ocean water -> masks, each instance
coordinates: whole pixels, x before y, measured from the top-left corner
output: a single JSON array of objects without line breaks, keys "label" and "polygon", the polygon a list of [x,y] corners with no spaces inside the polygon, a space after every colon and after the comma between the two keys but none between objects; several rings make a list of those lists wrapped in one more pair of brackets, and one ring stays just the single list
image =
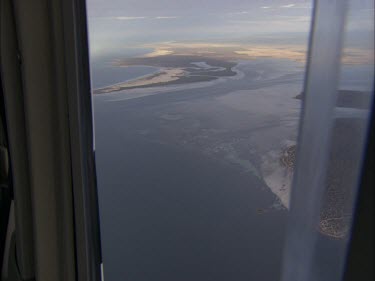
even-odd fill
[{"label": "ocean water", "polygon": [[[103,119],[98,123],[97,154],[102,240],[105,280],[153,280],[157,281],[172,280],[200,281],[211,280],[227,281],[232,280],[278,280],[282,256],[283,235],[287,214],[286,210],[280,211],[268,209],[275,203],[275,198],[259,179],[253,176],[244,174],[238,170],[193,152],[168,145],[151,143],[144,140],[126,136],[126,132],[114,132],[114,127],[105,125],[114,119]],[[114,126],[122,121],[116,119]],[[107,136],[114,137],[110,141]],[[263,214],[258,210],[266,210]]]},{"label": "ocean water", "polygon": [[[266,60],[242,65],[241,70],[244,74],[240,80],[230,80],[199,88],[181,87],[154,95],[125,100],[119,99],[125,92],[94,96],[97,170],[105,280],[149,280],[158,281],[173,280],[216,281],[243,280],[270,281],[279,279],[281,267],[284,236],[288,211],[280,207],[279,201],[260,176],[259,164],[262,154],[270,149],[280,148],[287,137],[295,132],[298,119],[299,101],[293,98],[299,93],[303,76],[295,65],[282,62],[273,62]],[[153,89],[141,89],[146,92]]]},{"label": "ocean water", "polygon": [[[295,97],[302,92],[303,66],[286,60],[261,60],[242,62],[238,68],[241,74],[237,78],[203,83],[198,87],[191,85],[130,90],[103,95],[94,96],[96,140],[96,154],[105,280],[148,280],[159,281],[172,280],[217,281],[240,280],[273,281],[279,280],[282,263],[282,255],[288,211],[280,206],[280,202],[271,187],[266,185],[262,168],[268,155],[280,155],[286,144],[296,140],[301,103]],[[343,255],[344,241],[318,235],[316,274],[323,280],[331,280],[340,270],[339,263],[331,262]],[[364,78],[360,68],[356,66],[345,69],[344,77],[354,71],[353,79],[343,89],[356,89],[356,82]]]},{"label": "ocean water", "polygon": [[141,56],[148,53],[153,50],[147,49],[142,49],[140,48],[135,50],[131,49],[127,49],[120,53],[113,53],[107,54],[103,56],[92,56],[90,61],[91,71],[91,76],[92,88],[95,89],[123,82],[137,78],[146,75],[152,74],[157,72],[160,68],[149,66],[131,66],[123,67],[115,66],[114,64],[117,60],[129,57],[137,56]]},{"label": "ocean water", "polygon": [[92,81],[92,85],[93,89],[101,88],[107,86],[123,82],[137,78],[143,76],[151,74],[158,72],[159,68],[155,67],[147,66],[137,66],[117,67],[112,65],[109,63],[101,67],[94,67],[91,74],[93,78]]}]

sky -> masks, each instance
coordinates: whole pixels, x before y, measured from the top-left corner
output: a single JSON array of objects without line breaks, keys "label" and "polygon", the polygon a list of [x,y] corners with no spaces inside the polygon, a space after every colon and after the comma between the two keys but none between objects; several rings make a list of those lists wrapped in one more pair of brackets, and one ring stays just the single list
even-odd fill
[{"label": "sky", "polygon": [[[270,42],[270,38],[273,43],[306,44],[310,25],[312,10],[312,1],[300,0],[188,0],[87,0],[90,41],[90,50],[93,55],[104,53],[116,49],[136,47],[146,44],[174,41],[183,42],[206,41],[204,42],[223,41],[227,42],[236,41]],[[368,38],[369,20],[373,18],[373,0],[350,0],[352,21],[348,27],[354,35],[361,39]]]}]

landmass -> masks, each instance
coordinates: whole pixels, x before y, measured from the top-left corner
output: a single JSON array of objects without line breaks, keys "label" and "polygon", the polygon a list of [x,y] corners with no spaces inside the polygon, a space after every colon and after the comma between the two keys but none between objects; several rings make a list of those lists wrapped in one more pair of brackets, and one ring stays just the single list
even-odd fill
[{"label": "landmass", "polygon": [[[367,92],[351,90],[338,90],[338,95],[336,105],[338,107],[352,108],[359,109],[368,109],[371,99],[371,93]],[[302,100],[304,96],[304,92],[302,92],[294,98]]]},{"label": "landmass", "polygon": [[[355,188],[352,187],[357,185],[357,167],[361,160],[361,149],[362,145],[361,141],[366,129],[364,120],[360,118],[337,118],[335,121],[332,133],[327,174],[326,189],[320,216],[319,231],[323,234],[337,239],[343,238],[348,234],[350,227],[353,202],[355,195]],[[371,97],[369,93],[359,91],[339,90],[337,105],[343,107],[357,109],[367,109]],[[292,145],[287,147],[280,157],[280,161],[285,168],[293,172],[295,164],[295,158],[297,145]],[[295,98],[299,99],[303,98],[303,92]],[[348,136],[356,135],[356,139]]]},{"label": "landmass", "polygon": [[167,43],[152,46],[153,50],[152,52],[139,57],[118,59],[111,64],[115,67],[146,66],[152,66],[160,69],[157,73],[141,77],[130,81],[126,81],[116,84],[94,90],[94,94],[102,94],[139,88],[144,88],[165,86],[177,84],[182,84],[211,81],[221,78],[234,76],[238,74],[235,68],[239,61],[260,58],[278,58],[283,59],[287,58],[297,61],[304,61],[305,51],[303,47],[290,46],[289,48],[274,46],[263,46],[251,47],[239,44],[226,44],[222,43],[218,44],[192,43]]},{"label": "landmass", "polygon": [[[292,60],[304,64],[306,57],[306,47],[299,45],[258,45],[239,43],[230,44],[224,43],[208,43],[168,42],[150,46],[145,46],[153,49],[153,51],[140,57],[118,59],[111,64],[115,67],[144,66],[151,66],[160,68],[157,73],[94,90],[94,94],[102,94],[132,89],[141,88],[158,87],[176,84],[183,84],[210,81],[225,77],[235,76],[237,74],[234,68],[240,60],[269,59]],[[362,62],[367,56],[363,52],[352,50],[346,54],[344,62],[351,64],[356,64],[358,59]]]},{"label": "landmass", "polygon": [[141,65],[158,67],[160,70],[155,74],[142,77],[137,79],[98,89],[93,92],[96,94],[101,94],[124,90],[130,89],[151,87],[162,86],[210,81],[223,77],[235,76],[237,73],[233,68],[238,64],[235,62],[217,58],[213,58],[206,55],[184,55],[173,54],[174,55],[147,56],[116,61],[115,65],[119,67],[137,66]]}]

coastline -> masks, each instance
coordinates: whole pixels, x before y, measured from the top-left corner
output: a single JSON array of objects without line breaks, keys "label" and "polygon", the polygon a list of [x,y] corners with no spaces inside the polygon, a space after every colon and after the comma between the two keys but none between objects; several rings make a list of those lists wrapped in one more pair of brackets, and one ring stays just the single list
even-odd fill
[{"label": "coastline", "polygon": [[245,73],[236,66],[231,69],[237,74],[229,77],[218,77],[217,79],[213,79],[205,81],[200,81],[192,83],[171,83],[167,85],[154,84],[147,87],[140,87],[111,92],[104,94],[97,94],[94,96],[101,96],[110,95],[111,98],[107,101],[113,102],[141,98],[154,95],[172,92],[179,91],[197,89],[209,87],[221,83],[225,82],[229,80],[239,80],[245,77]]},{"label": "coastline", "polygon": [[104,94],[126,90],[164,86],[180,84],[187,84],[213,81],[223,77],[229,77],[236,76],[237,72],[233,69],[237,64],[237,62],[222,59],[212,58],[208,56],[196,55],[160,55],[158,56],[146,56],[135,58],[131,58],[124,60],[116,61],[113,67],[147,66],[159,68],[159,71],[155,73],[138,77],[134,79],[99,88],[94,90],[94,94]]},{"label": "coastline", "polygon": [[[354,118],[350,119],[344,118],[336,120],[333,130],[332,144],[327,169],[327,176],[325,186],[325,194],[323,198],[319,224],[317,227],[319,232],[324,235],[336,239],[344,239],[349,233],[352,218],[351,211],[353,200],[353,184],[355,184],[356,174],[356,169],[355,165],[361,155],[359,152],[359,144],[361,137],[358,138],[357,143],[351,143],[352,139],[342,138],[348,133],[356,132],[359,137],[364,131],[363,125],[360,119]],[[295,165],[297,145],[293,144],[285,148],[279,159],[279,163],[283,166],[284,175],[290,180],[290,185],[292,179]],[[272,182],[266,180],[266,182],[283,203],[289,210],[289,199],[285,200],[289,195],[291,186],[282,190],[276,189]],[[278,180],[280,183],[280,173]],[[273,172],[276,173],[277,169]]]},{"label": "coastline", "polygon": [[262,157],[262,163],[261,167],[263,179],[272,192],[277,196],[284,208],[289,210],[290,204],[290,196],[293,178],[294,164],[294,160],[295,154],[294,149],[296,146],[295,142],[291,141],[287,141],[287,145],[283,147],[286,147],[281,151],[272,151]]},{"label": "coastline", "polygon": [[[319,225],[317,226],[319,232],[324,235],[336,239],[343,239],[347,234],[349,230],[351,220],[351,216],[349,214],[344,212],[344,203],[336,200],[337,195],[341,193],[341,197],[344,196],[344,190],[339,188],[332,183],[335,179],[329,178],[327,184],[325,197],[322,209],[321,209]],[[290,195],[295,165],[295,158],[297,146],[295,143],[286,147],[279,156],[279,163],[275,162],[269,167],[273,167],[273,171],[269,174],[264,175],[264,179],[266,183],[272,191],[280,200],[284,207],[289,210],[290,206]]]},{"label": "coastline", "polygon": [[184,75],[185,71],[179,68],[160,68],[160,70],[155,73],[150,74],[141,76],[130,80],[118,83],[94,90],[94,94],[102,94],[120,91],[124,90],[131,89],[146,87],[161,84],[171,83],[172,82],[179,79]]}]

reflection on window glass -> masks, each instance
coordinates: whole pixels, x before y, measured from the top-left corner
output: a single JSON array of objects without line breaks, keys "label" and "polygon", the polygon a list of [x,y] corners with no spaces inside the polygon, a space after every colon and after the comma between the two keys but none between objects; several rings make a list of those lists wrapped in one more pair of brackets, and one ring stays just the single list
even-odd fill
[{"label": "reflection on window glass", "polygon": [[279,279],[291,184],[295,161],[297,132],[301,102],[311,8],[311,1],[289,2],[272,0],[234,1],[120,0],[87,0],[95,119],[97,167],[105,280],[203,280],[247,280],[266,281]]},{"label": "reflection on window glass", "polygon": [[341,59],[341,70],[339,74],[338,95],[334,112],[334,120],[330,142],[330,149],[326,183],[326,190],[320,215],[320,221],[318,229],[321,234],[317,242],[316,271],[318,280],[341,280],[341,276],[346,257],[347,245],[349,241],[353,209],[356,197],[363,158],[364,148],[373,96],[374,78],[374,2],[349,0],[348,13],[344,34],[343,53]]}]

